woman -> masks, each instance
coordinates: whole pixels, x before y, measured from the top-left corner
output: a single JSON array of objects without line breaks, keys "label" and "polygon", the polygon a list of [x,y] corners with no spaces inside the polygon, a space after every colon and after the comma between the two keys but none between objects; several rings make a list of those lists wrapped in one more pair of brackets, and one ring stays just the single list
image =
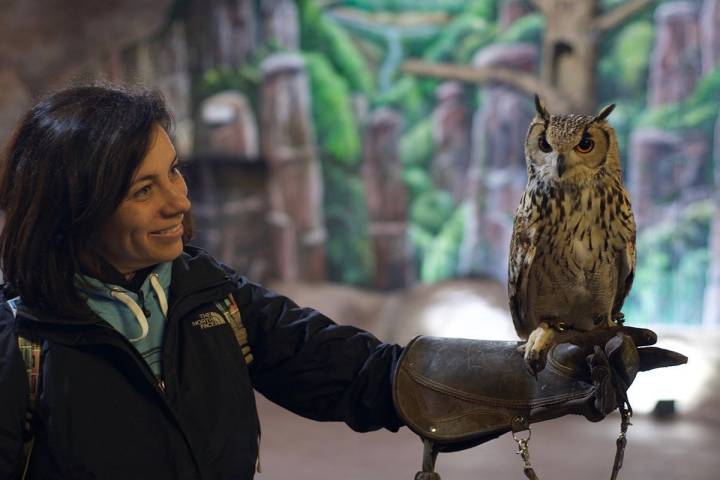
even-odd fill
[{"label": "woman", "polygon": [[314,310],[298,308],[293,302],[246,280],[199,249],[184,245],[191,233],[188,193],[169,134],[170,118],[161,99],[154,94],[93,86],[67,89],[42,100],[20,122],[0,168],[0,206],[5,214],[5,227],[0,238],[0,258],[6,282],[4,305],[0,326],[0,478],[18,478],[26,467],[23,452],[23,420],[29,404],[27,380],[17,345],[17,335],[43,341],[42,371],[33,424],[34,440],[26,471],[28,478],[64,478],[251,479],[258,459],[260,433],[252,387],[277,403],[306,417],[322,420],[343,420],[355,430],[398,429],[401,423],[392,405],[390,382],[401,348],[383,343],[357,328],[338,325]]}]

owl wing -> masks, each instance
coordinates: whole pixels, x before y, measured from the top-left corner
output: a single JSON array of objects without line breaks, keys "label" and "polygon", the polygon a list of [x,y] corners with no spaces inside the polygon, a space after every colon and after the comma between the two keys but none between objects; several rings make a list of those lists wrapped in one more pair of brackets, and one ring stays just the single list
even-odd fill
[{"label": "owl wing", "polygon": [[627,240],[624,246],[623,251],[624,255],[618,255],[618,282],[612,311],[612,315],[620,312],[624,302],[631,289],[634,278],[636,259],[636,250],[635,239],[636,235],[634,219],[630,207],[629,200],[626,199],[627,211],[624,221],[628,223],[622,223],[623,231],[623,237]]},{"label": "owl wing", "polygon": [[531,267],[535,258],[536,247],[535,242],[535,227],[539,219],[538,209],[533,209],[526,189],[515,216],[510,247],[508,278],[508,286],[509,306],[516,332],[520,338],[526,339],[536,326],[532,325],[532,321],[528,313],[529,298],[528,297]]}]

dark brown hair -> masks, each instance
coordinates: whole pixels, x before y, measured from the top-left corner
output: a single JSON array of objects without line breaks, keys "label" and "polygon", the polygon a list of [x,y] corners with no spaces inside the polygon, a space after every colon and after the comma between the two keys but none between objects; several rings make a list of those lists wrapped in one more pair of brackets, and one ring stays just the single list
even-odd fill
[{"label": "dark brown hair", "polygon": [[0,162],[0,206],[5,216],[5,224],[0,239],[0,263],[9,288],[20,295],[25,305],[64,316],[75,316],[87,311],[74,286],[75,275],[80,269],[80,255],[92,255],[94,238],[125,196],[134,173],[149,149],[153,125],[157,124],[169,131],[171,119],[161,96],[156,92],[105,86],[85,86],[66,89],[48,96],[32,108],[19,123]]}]

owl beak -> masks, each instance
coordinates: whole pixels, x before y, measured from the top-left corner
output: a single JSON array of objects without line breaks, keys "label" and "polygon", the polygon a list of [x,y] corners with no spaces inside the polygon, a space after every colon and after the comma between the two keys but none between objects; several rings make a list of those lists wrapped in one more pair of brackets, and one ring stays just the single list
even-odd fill
[{"label": "owl beak", "polygon": [[562,177],[562,176],[565,172],[567,167],[566,162],[565,156],[563,154],[559,154],[557,157],[557,173],[558,177]]}]

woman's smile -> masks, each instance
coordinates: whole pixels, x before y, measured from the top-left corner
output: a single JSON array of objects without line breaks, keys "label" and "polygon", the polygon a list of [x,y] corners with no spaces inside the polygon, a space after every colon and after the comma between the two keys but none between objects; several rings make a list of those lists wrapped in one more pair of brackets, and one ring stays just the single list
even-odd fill
[{"label": "woman's smile", "polygon": [[170,238],[174,239],[178,237],[182,237],[184,230],[182,222],[181,222],[171,227],[156,231],[150,233],[151,236],[156,237],[166,238]]}]

